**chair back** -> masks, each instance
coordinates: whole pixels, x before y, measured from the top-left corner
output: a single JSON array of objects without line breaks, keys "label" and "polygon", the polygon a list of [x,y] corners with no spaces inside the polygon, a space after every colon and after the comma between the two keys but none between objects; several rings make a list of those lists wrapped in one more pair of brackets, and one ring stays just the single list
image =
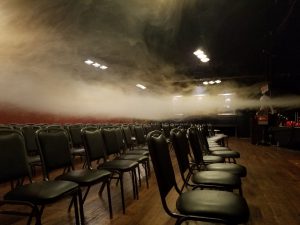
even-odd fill
[{"label": "chair back", "polygon": [[188,138],[190,145],[191,146],[194,158],[196,164],[200,165],[204,165],[203,158],[203,157],[200,140],[199,138],[198,129],[195,127],[190,127],[188,130]]},{"label": "chair back", "polygon": [[39,126],[31,125],[26,125],[21,128],[21,130],[23,134],[25,141],[27,152],[30,155],[37,155],[38,153],[38,147],[36,141],[35,132],[40,128]]},{"label": "chair back", "polygon": [[122,128],[125,140],[127,147],[127,148],[132,149],[134,145],[134,143],[132,139],[132,136],[131,131],[129,126],[123,126]]},{"label": "chair back", "polygon": [[136,139],[137,145],[144,145],[146,144],[146,140],[143,128],[141,125],[135,125],[134,128],[135,135]]},{"label": "chair back", "polygon": [[124,151],[125,151],[127,147],[126,144],[124,136],[121,128],[119,127],[117,127],[114,129],[116,134],[117,142],[119,146],[119,150]]},{"label": "chair back", "polygon": [[106,150],[107,155],[119,154],[120,152],[119,144],[117,140],[117,136],[116,133],[115,128],[103,128],[102,131],[103,137],[105,142]]},{"label": "chair back", "polygon": [[27,160],[26,148],[24,138],[21,132],[17,130],[7,129],[1,129],[0,132],[0,183],[9,181],[22,178],[28,176],[30,179],[31,177],[29,166]]},{"label": "chair back", "polygon": [[189,145],[187,137],[186,137],[184,131],[183,133],[181,129],[175,128],[171,130],[170,134],[171,142],[173,146],[178,163],[181,175],[184,177],[183,174],[190,168],[189,157],[188,159],[189,149]]},{"label": "chair back", "polygon": [[38,146],[40,153],[46,179],[49,178],[49,173],[53,170],[61,168],[68,168],[73,167],[70,149],[68,133],[65,129],[49,129],[45,128],[37,131],[37,140]]},{"label": "chair back", "polygon": [[75,148],[81,147],[83,146],[83,142],[81,134],[81,130],[83,127],[83,125],[79,124],[68,125],[68,130],[70,135],[72,146]]},{"label": "chair back", "polygon": [[91,166],[91,162],[97,160],[104,159],[104,161],[106,157],[105,148],[106,148],[102,134],[101,129],[91,130],[88,128],[86,129],[82,129],[82,136],[84,145],[87,155],[87,159],[89,167]]},{"label": "chair back", "polygon": [[165,199],[166,197],[173,187],[177,187],[176,183],[175,176],[169,152],[169,147],[167,141],[165,137],[161,131],[151,131],[147,136],[147,141],[150,154],[158,185],[161,198],[163,204],[165,204]]}]

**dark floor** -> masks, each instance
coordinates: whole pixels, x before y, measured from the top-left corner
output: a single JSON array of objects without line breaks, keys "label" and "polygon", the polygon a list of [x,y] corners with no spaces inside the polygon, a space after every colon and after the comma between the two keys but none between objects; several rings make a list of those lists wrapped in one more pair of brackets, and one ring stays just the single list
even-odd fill
[{"label": "dark floor", "polygon": [[[243,186],[244,196],[249,204],[251,215],[249,225],[300,225],[300,151],[294,151],[273,146],[262,146],[252,145],[249,139],[243,139],[229,138],[229,146],[233,149],[239,151],[242,157],[237,162],[246,166],[248,170],[248,175],[243,180]],[[125,189],[126,203],[126,215],[122,214],[119,187],[113,181],[112,186],[112,196],[114,219],[109,219],[106,196],[105,191],[103,194],[103,199],[99,199],[98,193],[99,187],[95,185],[92,189],[84,206],[86,222],[87,225],[98,225],[102,224],[121,225],[170,225],[175,223],[175,220],[169,217],[162,208],[154,174],[152,171],[149,190],[143,181],[141,186],[139,200],[133,200],[129,176],[127,176]],[[42,219],[44,225],[64,225],[75,224],[72,213],[68,214],[67,209],[69,201],[62,201],[46,208]],[[0,219],[0,225],[16,224],[20,225],[25,224],[25,220],[1,216]],[[169,204],[174,209],[176,196],[175,191],[169,198]],[[1,196],[7,190],[8,186],[0,186]],[[188,224],[208,224],[191,222]],[[41,175],[35,178],[41,180]],[[174,164],[176,171],[178,165]],[[80,166],[80,160],[77,166]],[[172,156],[174,159],[174,152]]]}]

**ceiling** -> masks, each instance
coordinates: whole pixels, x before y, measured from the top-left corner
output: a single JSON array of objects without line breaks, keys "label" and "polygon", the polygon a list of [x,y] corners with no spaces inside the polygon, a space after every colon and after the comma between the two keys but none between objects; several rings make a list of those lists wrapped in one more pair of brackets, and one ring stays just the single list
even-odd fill
[{"label": "ceiling", "polygon": [[[228,80],[233,80],[247,84],[264,81],[270,82],[274,89],[288,91],[300,89],[297,84],[300,71],[298,64],[300,57],[300,33],[299,2],[295,0],[181,0],[129,0],[125,1],[113,0],[61,0],[57,1],[17,0],[6,0],[1,3],[2,13],[0,26],[6,26],[6,33],[1,35],[9,41],[2,44],[12,60],[5,62],[7,64],[14,60],[18,60],[18,65],[27,65],[21,70],[26,72],[31,65],[38,65],[49,70],[63,68],[64,73],[70,73],[74,76],[84,79],[100,79],[115,81],[116,77],[124,80],[137,79],[159,83],[162,79],[171,80],[175,83],[190,82],[200,82],[209,78]],[[99,77],[99,71],[94,72],[83,63],[87,58],[108,65],[109,69]],[[198,48],[203,49],[211,60],[207,63],[202,63],[192,53]],[[3,55],[3,60],[7,60],[7,55]]]}]

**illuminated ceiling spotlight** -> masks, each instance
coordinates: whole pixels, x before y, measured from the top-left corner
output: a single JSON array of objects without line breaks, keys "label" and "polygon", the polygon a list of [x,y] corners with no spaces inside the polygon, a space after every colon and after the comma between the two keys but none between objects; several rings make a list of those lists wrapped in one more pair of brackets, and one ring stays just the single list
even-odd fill
[{"label": "illuminated ceiling spotlight", "polygon": [[100,67],[100,64],[95,62],[95,63],[92,64],[93,66],[97,68],[98,67]]},{"label": "illuminated ceiling spotlight", "polygon": [[101,64],[100,69],[105,70],[109,67],[106,67],[108,66],[102,65]]},{"label": "illuminated ceiling spotlight", "polygon": [[205,63],[209,61],[210,61],[210,59],[206,57],[204,57],[200,59],[201,61],[201,62]]},{"label": "illuminated ceiling spotlight", "polygon": [[209,61],[210,60],[204,52],[203,50],[199,49],[198,49],[194,52],[192,53],[198,57],[196,58],[199,58],[201,62],[205,63]]},{"label": "illuminated ceiling spotlight", "polygon": [[216,80],[215,83],[219,84],[220,82],[221,84],[221,80]]},{"label": "illuminated ceiling spotlight", "polygon": [[84,61],[86,64],[90,65],[94,63],[92,60],[88,59]]},{"label": "illuminated ceiling spotlight", "polygon": [[216,81],[212,81],[212,80],[207,83],[212,84],[216,83],[214,82]]},{"label": "illuminated ceiling spotlight", "polygon": [[204,81],[203,83],[204,85],[208,85],[210,83],[208,81]]},{"label": "illuminated ceiling spotlight", "polygon": [[141,88],[139,89],[145,90],[146,88],[144,85],[140,84],[136,84],[136,87]]},{"label": "illuminated ceiling spotlight", "polygon": [[197,56],[199,58],[200,58],[204,55],[205,55],[203,51],[199,49],[198,49],[194,52],[192,53]]}]

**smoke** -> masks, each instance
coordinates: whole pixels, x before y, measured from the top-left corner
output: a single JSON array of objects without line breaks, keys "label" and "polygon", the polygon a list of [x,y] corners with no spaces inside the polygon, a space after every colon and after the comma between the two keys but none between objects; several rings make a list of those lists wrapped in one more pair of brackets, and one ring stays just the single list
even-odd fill
[{"label": "smoke", "polygon": [[[259,101],[253,97],[257,92],[258,88],[243,88],[233,85],[222,86],[222,90],[211,89],[209,95],[203,96],[198,96],[194,93],[195,85],[182,88],[172,85],[177,79],[183,79],[184,75],[176,74],[174,68],[151,50],[150,46],[162,46],[161,51],[168,51],[162,44],[175,41],[180,24],[182,11],[186,7],[192,7],[195,1],[150,0],[146,1],[132,0],[123,1],[111,0],[59,0],[55,1],[37,0],[3,0],[0,4],[0,103],[2,107],[13,106],[30,111],[55,114],[59,115],[104,118],[168,119],[185,116],[214,114],[225,110],[229,111],[259,108]],[[299,106],[299,97],[291,99],[272,99],[272,105],[280,107]],[[109,67],[106,71],[83,63],[87,58]],[[221,94],[227,89],[235,94],[230,101]],[[136,83],[141,83],[148,88],[143,91],[135,87]],[[183,93],[183,97],[174,97]],[[155,32],[161,35],[158,39]]]}]

